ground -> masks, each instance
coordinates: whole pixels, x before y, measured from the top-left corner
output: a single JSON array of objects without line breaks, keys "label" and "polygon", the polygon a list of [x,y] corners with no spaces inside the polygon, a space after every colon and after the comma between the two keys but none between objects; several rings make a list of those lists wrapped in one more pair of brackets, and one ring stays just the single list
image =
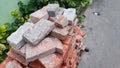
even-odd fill
[{"label": "ground", "polygon": [[[85,27],[84,30],[85,30],[87,34],[84,41],[85,45],[90,49],[90,52],[86,53],[82,56],[82,60],[81,60],[79,65],[78,68],[120,68],[120,15],[119,11],[120,13],[120,7],[119,9],[120,4],[120,0],[95,0],[93,1],[93,5],[91,5],[85,13],[87,17],[86,18],[85,22],[84,23]],[[102,15],[97,16],[92,13],[94,12],[98,12]]]}]

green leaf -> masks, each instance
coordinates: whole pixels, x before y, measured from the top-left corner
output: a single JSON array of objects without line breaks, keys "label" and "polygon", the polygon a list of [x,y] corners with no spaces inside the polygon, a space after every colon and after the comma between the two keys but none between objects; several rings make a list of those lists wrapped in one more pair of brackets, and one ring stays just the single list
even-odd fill
[{"label": "green leaf", "polygon": [[0,35],[0,39],[4,38],[2,37],[4,36]]},{"label": "green leaf", "polygon": [[69,4],[69,7],[74,7],[72,8],[76,7],[76,3],[73,1],[71,1],[67,4]]},{"label": "green leaf", "polygon": [[5,32],[6,30],[6,26],[4,25],[0,25],[0,30],[1,32]]},{"label": "green leaf", "polygon": [[0,51],[4,51],[6,48],[4,44],[0,44]]},{"label": "green leaf", "polygon": [[84,21],[85,17],[85,15],[78,15],[78,17],[80,21]]},{"label": "green leaf", "polygon": [[2,43],[6,43],[8,42],[4,39],[0,41]]},{"label": "green leaf", "polygon": [[88,5],[90,1],[91,0],[82,0],[81,2],[81,6],[84,7]]},{"label": "green leaf", "polygon": [[0,49],[0,55],[2,55],[2,51]]}]

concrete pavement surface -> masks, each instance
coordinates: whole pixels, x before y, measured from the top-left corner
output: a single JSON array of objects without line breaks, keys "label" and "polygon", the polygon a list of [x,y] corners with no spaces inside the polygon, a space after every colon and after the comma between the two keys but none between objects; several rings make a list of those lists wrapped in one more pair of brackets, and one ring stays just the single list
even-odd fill
[{"label": "concrete pavement surface", "polygon": [[[120,0],[94,0],[92,5],[88,8],[86,12],[85,11],[86,19],[84,23],[83,23],[85,26],[84,30],[85,30],[87,34],[84,41],[85,45],[91,50],[87,53],[83,54],[82,58],[78,67],[79,68],[120,68]],[[99,12],[100,14],[99,16],[92,14],[95,12]]]}]

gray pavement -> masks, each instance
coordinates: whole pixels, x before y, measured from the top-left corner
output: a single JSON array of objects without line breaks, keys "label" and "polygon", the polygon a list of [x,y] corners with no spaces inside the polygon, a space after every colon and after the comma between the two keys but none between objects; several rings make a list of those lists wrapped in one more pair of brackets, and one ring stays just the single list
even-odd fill
[{"label": "gray pavement", "polygon": [[[86,18],[85,22],[84,23],[85,27],[84,30],[85,30],[87,34],[84,41],[85,45],[90,49],[90,52],[86,53],[83,55],[79,65],[78,68],[120,68],[120,0],[94,0],[93,5],[91,5],[85,13],[87,17]],[[98,12],[102,15],[98,16],[94,15],[93,12]]]}]

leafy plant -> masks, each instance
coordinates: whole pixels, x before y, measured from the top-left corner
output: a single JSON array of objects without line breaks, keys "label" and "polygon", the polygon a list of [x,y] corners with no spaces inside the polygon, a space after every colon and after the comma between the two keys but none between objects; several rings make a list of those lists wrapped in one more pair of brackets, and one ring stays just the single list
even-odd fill
[{"label": "leafy plant", "polygon": [[81,3],[82,8],[83,7],[87,6],[90,2],[90,0],[82,0]]},{"label": "leafy plant", "polygon": [[84,15],[78,15],[78,19],[82,22],[83,22],[86,16]]}]

